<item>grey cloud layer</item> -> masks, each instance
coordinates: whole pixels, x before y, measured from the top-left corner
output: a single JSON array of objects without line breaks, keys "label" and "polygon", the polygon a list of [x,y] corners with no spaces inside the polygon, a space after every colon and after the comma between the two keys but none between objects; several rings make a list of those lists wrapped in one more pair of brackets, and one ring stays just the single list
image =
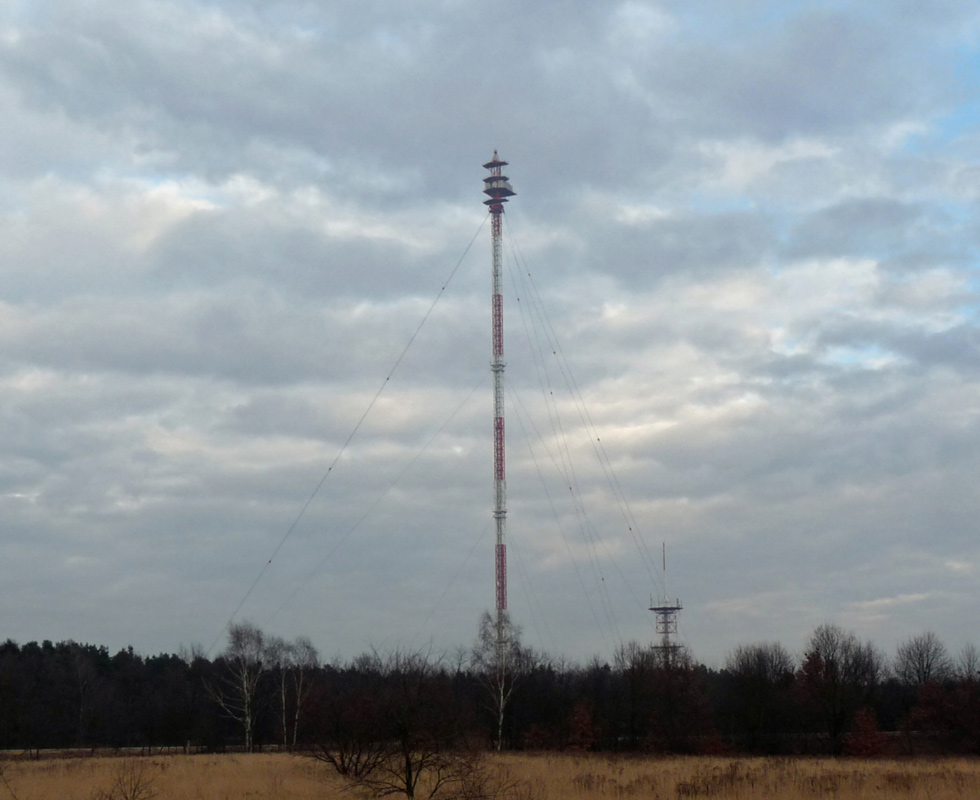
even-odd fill
[{"label": "grey cloud layer", "polygon": [[[159,650],[213,638],[383,383],[381,398],[245,612],[286,635],[310,633],[327,654],[418,638],[444,647],[467,642],[490,599],[487,227],[446,287],[447,279],[481,224],[480,165],[499,146],[519,194],[508,210],[508,411],[514,608],[537,643],[578,657],[609,650],[619,638],[651,636],[645,597],[660,586],[649,555],[668,540],[672,590],[685,597],[685,632],[697,656],[717,660],[737,641],[780,638],[796,647],[807,625],[835,618],[889,644],[920,628],[934,628],[955,648],[968,638],[980,551],[973,542],[980,402],[976,317],[977,169],[969,99],[976,85],[977,12],[967,3],[741,3],[721,10],[717,3],[402,3],[71,2],[11,3],[0,18],[0,410],[0,553],[4,636],[71,638]],[[638,522],[630,535],[568,388],[579,391]],[[555,475],[562,443],[572,450],[583,508],[565,505],[570,475]],[[390,381],[383,380],[437,296],[432,315]],[[544,412],[553,402],[564,424],[554,428]]]}]

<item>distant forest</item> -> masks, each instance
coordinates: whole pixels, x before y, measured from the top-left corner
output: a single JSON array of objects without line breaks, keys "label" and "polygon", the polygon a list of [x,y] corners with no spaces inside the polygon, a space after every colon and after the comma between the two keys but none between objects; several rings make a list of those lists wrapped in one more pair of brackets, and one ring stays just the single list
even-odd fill
[{"label": "distant forest", "polygon": [[980,657],[971,645],[955,656],[931,633],[911,637],[891,656],[836,625],[823,625],[811,632],[803,656],[795,660],[778,642],[737,646],[719,671],[695,663],[682,647],[628,643],[619,647],[612,660],[576,664],[523,647],[516,631],[508,638],[506,654],[495,647],[486,624],[475,646],[448,654],[421,652],[369,652],[344,663],[323,663],[308,640],[283,641],[245,622],[231,626],[226,650],[212,660],[200,652],[150,656],[69,641],[19,644],[9,640],[0,647],[0,748],[10,750],[85,748],[183,748],[210,750],[277,748],[318,752],[330,759],[356,758],[366,743],[409,736],[409,742],[515,750],[635,751],[672,753],[851,754],[980,753]]}]

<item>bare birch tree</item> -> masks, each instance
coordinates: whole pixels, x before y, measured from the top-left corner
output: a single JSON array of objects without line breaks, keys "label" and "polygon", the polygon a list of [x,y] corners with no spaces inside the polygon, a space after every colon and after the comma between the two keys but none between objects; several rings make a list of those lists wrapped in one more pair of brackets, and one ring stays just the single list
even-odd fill
[{"label": "bare birch tree", "polygon": [[219,669],[216,684],[206,684],[207,692],[229,717],[242,726],[245,750],[250,753],[254,748],[254,732],[257,715],[258,686],[269,667],[269,654],[265,635],[258,627],[248,622],[230,625],[228,647],[220,659],[223,669]]},{"label": "bare birch tree", "polygon": [[299,637],[292,642],[288,642],[279,637],[273,637],[268,640],[267,649],[269,663],[275,669],[278,699],[278,711],[283,749],[292,749],[296,747],[301,716],[305,709],[312,686],[312,673],[319,664],[319,655],[315,647],[307,637]]},{"label": "bare birch tree", "polygon": [[319,666],[319,653],[309,638],[300,636],[291,644],[293,661],[292,674],[292,684],[294,701],[295,705],[294,709],[292,735],[292,748],[297,746],[301,715],[306,711],[313,686],[313,674]]},{"label": "bare birch tree", "polygon": [[293,662],[292,646],[279,636],[268,637],[265,649],[268,661],[274,673],[277,689],[279,710],[279,718],[281,737],[281,743],[283,750],[289,749],[289,741],[288,708],[289,704],[289,673]]},{"label": "bare birch tree", "polygon": [[488,709],[493,715],[495,726],[495,746],[498,751],[502,750],[507,710],[520,679],[531,670],[537,658],[533,651],[522,646],[520,640],[520,628],[513,625],[505,611],[502,623],[504,634],[502,641],[498,636],[498,624],[488,611],[481,617],[477,639],[471,653],[471,667],[478,675],[488,693]]}]

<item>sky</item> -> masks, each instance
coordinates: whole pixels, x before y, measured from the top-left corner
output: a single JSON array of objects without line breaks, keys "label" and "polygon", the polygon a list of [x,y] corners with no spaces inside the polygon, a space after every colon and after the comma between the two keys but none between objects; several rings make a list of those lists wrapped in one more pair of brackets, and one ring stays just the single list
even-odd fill
[{"label": "sky", "polygon": [[345,659],[369,649],[470,647],[493,596],[490,304],[491,251],[481,167],[497,149],[516,192],[503,219],[510,612],[526,643],[559,658],[609,660],[618,644],[655,639],[651,599],[680,598],[680,638],[698,660],[719,667],[735,645],[776,640],[797,654],[816,625],[835,622],[891,654],[905,638],[933,630],[953,653],[980,639],[975,620],[980,572],[980,350],[978,344],[980,210],[980,9],[960,0],[564,2],[161,0],[11,0],[0,9],[0,630],[0,638],[87,642],[143,652],[220,651],[229,621],[251,621],[272,635],[310,637],[325,659]]}]

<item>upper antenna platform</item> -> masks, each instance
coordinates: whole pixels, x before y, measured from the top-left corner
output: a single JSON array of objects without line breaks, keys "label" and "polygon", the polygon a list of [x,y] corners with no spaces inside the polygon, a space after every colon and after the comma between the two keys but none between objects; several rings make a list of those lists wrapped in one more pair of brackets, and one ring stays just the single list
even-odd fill
[{"label": "upper antenna platform", "polygon": [[492,213],[498,213],[502,212],[502,204],[506,202],[508,198],[516,194],[509,182],[507,176],[503,175],[500,169],[509,163],[499,159],[496,149],[492,159],[482,166],[490,171],[490,175],[484,178],[485,185],[484,192],[490,197],[483,203],[489,206]]}]

